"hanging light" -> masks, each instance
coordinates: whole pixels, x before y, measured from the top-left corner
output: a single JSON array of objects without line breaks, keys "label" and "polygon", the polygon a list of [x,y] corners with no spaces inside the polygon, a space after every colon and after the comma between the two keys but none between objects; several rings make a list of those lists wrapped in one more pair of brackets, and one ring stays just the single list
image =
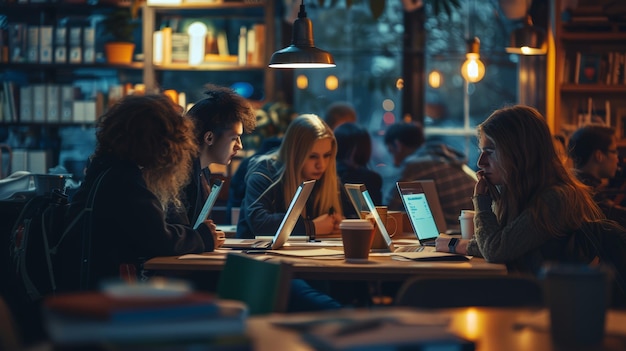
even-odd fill
[{"label": "hanging light", "polygon": [[466,60],[463,64],[461,68],[461,73],[464,78],[467,82],[475,83],[481,81],[485,74],[485,66],[480,59],[479,51],[480,45],[479,38],[475,37],[467,41],[467,47]]},{"label": "hanging light", "polygon": [[273,53],[269,65],[272,68],[327,68],[336,66],[333,58],[331,54],[314,46],[312,22],[307,18],[304,4],[304,0],[301,2],[298,18],[294,21],[291,45]]},{"label": "hanging light", "polygon": [[510,46],[506,48],[506,52],[514,54],[529,55],[544,55],[547,51],[547,47],[545,39],[546,35],[545,30],[539,27],[533,25],[532,19],[530,15],[526,15],[523,26],[514,30],[511,34],[510,39]]}]

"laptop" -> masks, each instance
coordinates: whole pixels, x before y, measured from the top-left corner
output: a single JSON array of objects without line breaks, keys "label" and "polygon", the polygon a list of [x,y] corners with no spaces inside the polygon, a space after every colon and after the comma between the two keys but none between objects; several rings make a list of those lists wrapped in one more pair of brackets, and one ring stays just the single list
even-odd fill
[{"label": "laptop", "polygon": [[255,239],[240,239],[226,238],[223,247],[229,248],[262,250],[267,249],[275,250],[281,248],[288,240],[303,210],[315,184],[315,180],[303,181],[298,187],[287,210],[283,219],[276,232],[271,240]]},{"label": "laptop", "polygon": [[218,197],[222,187],[223,183],[221,180],[217,179],[212,186],[210,193],[205,202],[200,213],[199,214],[193,227],[193,229],[197,229],[200,225],[202,223],[206,220],[214,205]]},{"label": "laptop", "polygon": [[[419,180],[413,181],[420,184],[426,196],[429,206],[434,218],[438,229],[440,233],[447,233],[448,229],[443,210],[437,190],[435,181],[431,179],[426,180]],[[402,184],[403,188],[406,185]],[[410,181],[405,183],[411,183]]]},{"label": "laptop", "polygon": [[427,197],[422,181],[414,181],[410,182],[397,182],[396,184],[406,212],[414,232],[421,245],[426,246],[433,246],[435,243],[435,239],[439,236],[440,232],[429,203],[430,198]]}]

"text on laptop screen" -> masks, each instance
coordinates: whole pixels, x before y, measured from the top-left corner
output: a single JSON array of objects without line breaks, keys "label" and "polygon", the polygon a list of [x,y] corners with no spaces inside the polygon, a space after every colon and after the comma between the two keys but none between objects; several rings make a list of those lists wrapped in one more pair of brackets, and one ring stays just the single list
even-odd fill
[{"label": "text on laptop screen", "polygon": [[417,194],[403,194],[404,201],[407,213],[411,218],[411,223],[415,226],[414,230],[420,239],[428,239],[437,236],[439,233],[428,203],[425,194],[421,193]]}]

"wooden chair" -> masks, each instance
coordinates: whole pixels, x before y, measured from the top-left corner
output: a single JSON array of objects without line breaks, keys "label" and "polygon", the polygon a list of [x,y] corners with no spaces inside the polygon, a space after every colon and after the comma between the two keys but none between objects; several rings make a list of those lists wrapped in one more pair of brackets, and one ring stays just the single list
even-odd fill
[{"label": "wooden chair", "polygon": [[242,301],[247,304],[250,315],[260,315],[274,312],[281,313],[286,311],[289,297],[291,278],[291,266],[283,262],[277,262],[261,261],[245,254],[229,253],[218,281],[217,293],[220,298]]},{"label": "wooden chair", "polygon": [[534,277],[516,276],[486,276],[484,277],[448,277],[442,278],[428,277],[417,277],[407,280],[400,288],[394,301],[394,305],[428,308],[444,308],[478,306],[506,307],[543,306],[543,293],[541,284]]},{"label": "wooden chair", "polygon": [[12,313],[5,301],[4,297],[0,297],[0,350],[20,350],[22,347],[21,338],[18,332],[17,325]]}]

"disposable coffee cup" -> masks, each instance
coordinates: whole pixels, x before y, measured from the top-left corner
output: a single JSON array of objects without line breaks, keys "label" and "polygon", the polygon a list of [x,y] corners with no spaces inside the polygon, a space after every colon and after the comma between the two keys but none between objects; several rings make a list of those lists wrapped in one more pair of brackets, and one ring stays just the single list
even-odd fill
[{"label": "disposable coffee cup", "polygon": [[554,342],[561,345],[596,345],[601,343],[604,337],[606,312],[611,296],[611,271],[605,266],[592,266],[584,264],[565,264],[561,263],[543,266],[541,275],[544,280],[545,303],[550,312],[550,324],[551,334]]},{"label": "disposable coffee cup", "polygon": [[341,232],[343,244],[345,260],[346,262],[357,263],[368,262],[369,254],[374,234],[374,226],[369,220],[363,219],[344,219],[339,226]]},{"label": "disposable coffee cup", "polygon": [[475,210],[461,210],[461,213],[459,219],[461,231],[461,237],[464,239],[471,239],[474,235],[474,223],[473,218],[474,220]]}]

